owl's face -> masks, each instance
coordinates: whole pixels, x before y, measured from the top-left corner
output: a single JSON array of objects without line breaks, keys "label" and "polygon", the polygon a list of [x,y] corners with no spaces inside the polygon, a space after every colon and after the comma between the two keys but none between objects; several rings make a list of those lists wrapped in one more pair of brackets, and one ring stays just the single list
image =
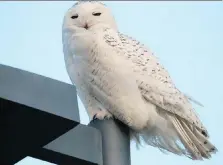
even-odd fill
[{"label": "owl's face", "polygon": [[68,10],[66,14],[65,14],[63,27],[71,27],[82,30],[90,30],[94,29],[95,30],[100,29],[100,27],[107,27],[115,29],[117,29],[115,20],[110,10],[106,6],[99,2],[89,1],[87,2],[80,2],[76,4],[70,9]]}]

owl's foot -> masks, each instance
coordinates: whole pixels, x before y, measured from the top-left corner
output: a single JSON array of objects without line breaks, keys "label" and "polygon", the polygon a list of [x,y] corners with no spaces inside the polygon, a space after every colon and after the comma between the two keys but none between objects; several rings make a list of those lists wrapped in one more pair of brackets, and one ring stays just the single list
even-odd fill
[{"label": "owl's foot", "polygon": [[96,120],[97,119],[102,120],[109,119],[113,118],[112,114],[106,110],[102,110],[95,112],[95,114],[93,116],[92,120]]}]

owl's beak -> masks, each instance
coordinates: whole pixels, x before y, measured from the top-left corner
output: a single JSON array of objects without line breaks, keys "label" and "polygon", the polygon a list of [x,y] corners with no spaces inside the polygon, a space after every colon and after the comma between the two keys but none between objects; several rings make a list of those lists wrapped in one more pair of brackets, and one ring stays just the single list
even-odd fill
[{"label": "owl's beak", "polygon": [[84,27],[86,29],[88,29],[89,28],[87,22]]}]

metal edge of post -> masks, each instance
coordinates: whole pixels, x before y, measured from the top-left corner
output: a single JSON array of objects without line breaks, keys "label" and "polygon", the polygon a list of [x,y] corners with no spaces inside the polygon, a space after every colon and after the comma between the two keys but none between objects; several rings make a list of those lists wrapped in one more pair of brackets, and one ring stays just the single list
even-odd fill
[{"label": "metal edge of post", "polygon": [[129,128],[118,120],[108,119],[110,120],[94,120],[89,123],[89,126],[91,126],[97,129],[101,132],[102,138],[102,147],[103,161],[103,165],[131,165],[130,150],[130,141]]}]

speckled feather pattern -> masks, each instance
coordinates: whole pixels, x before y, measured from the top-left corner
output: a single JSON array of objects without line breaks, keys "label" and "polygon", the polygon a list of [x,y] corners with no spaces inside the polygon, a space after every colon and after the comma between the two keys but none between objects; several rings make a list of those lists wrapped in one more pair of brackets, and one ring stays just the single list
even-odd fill
[{"label": "speckled feather pattern", "polygon": [[[119,36],[122,43],[122,46],[114,44],[117,42],[111,37],[113,36],[105,35],[105,42],[116,49],[125,50],[122,55],[126,57],[126,60],[129,60],[135,64],[132,70],[140,75],[136,81],[143,97],[148,101],[156,105],[157,109],[164,110],[170,112],[170,118],[174,121],[175,119],[177,123],[181,122],[177,118],[173,118],[172,115],[176,115],[181,118],[179,119],[191,124],[187,124],[183,123],[187,129],[190,131],[189,127],[193,128],[191,129],[197,128],[196,131],[199,130],[201,136],[208,137],[208,133],[200,120],[196,114],[192,106],[187,97],[176,88],[169,74],[161,64],[160,64],[158,59],[151,51],[138,41],[126,35],[119,33]],[[197,148],[197,147],[186,146],[195,152],[197,157],[201,157],[201,154]],[[207,153],[217,150],[212,144],[210,150],[206,149]],[[203,139],[203,143],[207,143],[207,141]],[[189,142],[193,146],[193,143],[189,141]],[[183,129],[182,127],[178,129]],[[199,144],[200,146],[203,144]]]},{"label": "speckled feather pattern", "polygon": [[[148,49],[142,44],[138,41],[126,35],[119,33],[119,36],[122,43],[122,46],[116,44],[116,40],[107,34],[106,34],[104,38],[106,43],[115,48],[120,50],[126,50],[121,54],[127,58],[125,59],[131,61],[135,64],[132,70],[140,75],[136,81],[143,97],[148,101],[156,105],[157,109],[165,110],[170,112],[170,114],[179,116],[183,121],[183,119],[191,124],[191,127],[195,127],[200,130],[204,136],[208,137],[207,131],[197,116],[191,104],[185,95],[178,90],[175,86],[170,77],[168,73],[164,68],[159,62],[158,58]],[[196,147],[190,149],[197,153],[198,158],[201,154],[199,152]],[[179,119],[171,119],[179,122]],[[210,149],[213,150],[213,148]]]},{"label": "speckled feather pattern", "polygon": [[[103,4],[96,2],[80,2],[74,5],[74,10],[70,9],[64,19],[63,32],[63,46],[66,68],[72,82],[76,86],[78,94],[82,101],[86,109],[91,120],[95,118],[102,119],[114,117],[126,124],[131,129],[131,137],[139,143],[142,141],[149,145],[156,147],[163,151],[168,151],[178,155],[184,155],[192,159],[199,160],[211,157],[211,153],[217,152],[216,147],[208,140],[209,136],[207,131],[193,108],[189,98],[179,90],[174,84],[169,74],[162,65],[157,57],[144,45],[135,39],[119,32],[111,15]],[[82,20],[73,23],[70,17],[72,13],[81,15]],[[92,17],[92,13],[95,10],[104,12],[104,18],[96,17]],[[89,29],[81,28],[85,21],[93,26]],[[98,26],[95,22],[99,22]]]},{"label": "speckled feather pattern", "polygon": [[[161,108],[166,110],[172,113],[176,114],[190,122],[192,124],[198,127],[198,128],[207,132],[199,119],[196,115],[189,100],[176,88],[170,77],[168,73],[164,68],[159,62],[157,57],[148,49],[142,44],[134,39],[123,34],[119,33],[120,39],[122,43],[123,48],[127,52],[122,54],[128,57],[125,59],[131,60],[135,64],[134,71],[142,75],[137,81],[139,89],[144,97]],[[105,37],[106,40],[109,40],[109,37]],[[104,42],[111,43],[106,41]],[[159,98],[159,100],[156,99]]]},{"label": "speckled feather pattern", "polygon": [[[116,45],[116,40],[107,34],[104,36],[105,42],[112,46],[116,49],[125,50],[125,53],[123,53],[127,60],[131,60],[135,64],[133,67],[134,72],[140,73],[142,79],[138,79],[136,80],[138,84],[139,89],[144,97],[161,108],[166,110],[172,113],[176,114],[190,122],[192,124],[196,126],[200,129],[206,131],[204,127],[199,119],[194,112],[193,108],[189,101],[175,86],[170,77],[168,73],[164,68],[159,62],[157,57],[143,45],[138,41],[134,39],[123,34],[119,33],[119,36],[122,43],[122,48],[120,45]],[[150,83],[145,82],[147,77]],[[150,84],[152,80],[153,84]],[[155,99],[159,97],[159,100]]]}]

